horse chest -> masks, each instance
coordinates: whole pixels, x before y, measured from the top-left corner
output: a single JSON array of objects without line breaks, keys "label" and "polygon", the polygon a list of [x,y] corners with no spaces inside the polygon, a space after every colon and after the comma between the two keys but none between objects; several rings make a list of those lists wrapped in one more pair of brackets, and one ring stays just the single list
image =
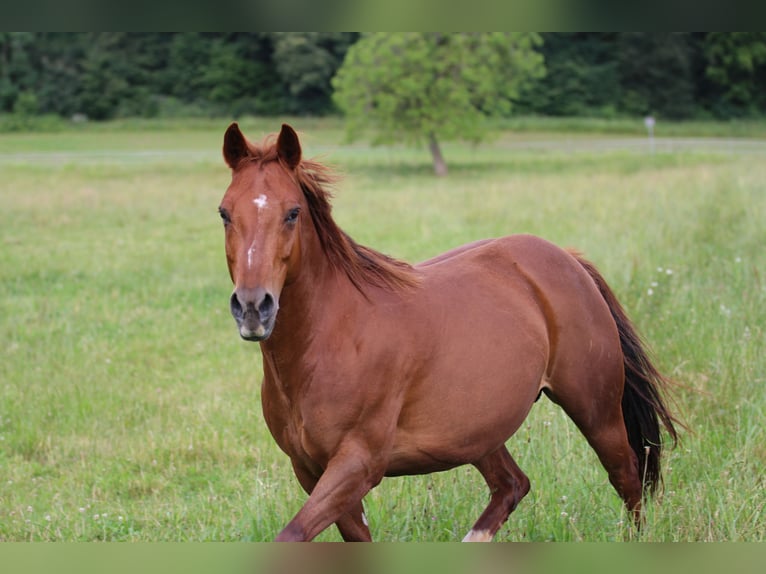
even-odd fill
[{"label": "horse chest", "polygon": [[278,370],[270,367],[269,362],[264,355],[264,378],[261,390],[261,401],[265,421],[272,435],[281,449],[291,456],[295,455],[299,449],[302,424],[302,417],[298,407],[296,384],[292,385],[280,376]]},{"label": "horse chest", "polygon": [[[347,429],[385,424],[396,419],[396,412],[392,395],[383,392],[384,384],[374,384],[370,377],[349,376],[352,369],[338,369],[324,366],[317,371],[294,378],[286,373],[270,372],[267,368],[262,391],[262,400],[265,420],[274,438],[282,450],[293,459],[301,460],[306,466],[323,468],[331,456],[347,437]],[[368,385],[379,390],[371,400]]]},{"label": "horse chest", "polygon": [[293,459],[298,459],[310,464],[321,464],[322,454],[310,446],[317,443],[309,438],[317,434],[317,430],[312,428],[311,417],[311,406],[305,392],[309,382],[301,377],[297,379],[282,377],[276,372],[271,372],[266,369],[261,395],[264,418],[271,433],[280,448]]}]

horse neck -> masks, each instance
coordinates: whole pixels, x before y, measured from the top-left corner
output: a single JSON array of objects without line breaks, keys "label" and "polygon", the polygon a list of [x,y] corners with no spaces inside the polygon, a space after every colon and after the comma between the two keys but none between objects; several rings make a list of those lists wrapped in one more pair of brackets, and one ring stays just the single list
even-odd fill
[{"label": "horse neck", "polygon": [[261,343],[263,350],[282,357],[299,360],[314,338],[327,335],[318,331],[319,326],[328,313],[337,313],[337,306],[333,305],[332,301],[341,301],[350,306],[362,296],[344,272],[332,264],[322,248],[316,235],[311,233],[309,241],[302,245],[301,268],[294,279],[283,287],[280,297],[277,321],[274,331],[268,339]]}]

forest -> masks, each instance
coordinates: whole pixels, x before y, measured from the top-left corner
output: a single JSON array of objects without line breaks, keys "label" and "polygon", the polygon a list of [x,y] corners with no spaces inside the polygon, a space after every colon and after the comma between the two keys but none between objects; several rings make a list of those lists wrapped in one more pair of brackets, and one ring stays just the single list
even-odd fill
[{"label": "forest", "polygon": [[[333,102],[331,80],[342,64],[347,50],[362,36],[357,33],[334,32],[176,33],[127,33],[121,32],[75,33],[4,32],[0,34],[0,114],[8,116],[46,116],[94,121],[128,117],[204,117],[283,114],[316,116],[339,113]],[[514,99],[510,114],[557,116],[620,117],[650,114],[667,119],[721,119],[763,117],[766,113],[766,33],[636,33],[616,32],[612,33],[542,33],[536,48],[544,58],[545,74],[527,86]]]}]

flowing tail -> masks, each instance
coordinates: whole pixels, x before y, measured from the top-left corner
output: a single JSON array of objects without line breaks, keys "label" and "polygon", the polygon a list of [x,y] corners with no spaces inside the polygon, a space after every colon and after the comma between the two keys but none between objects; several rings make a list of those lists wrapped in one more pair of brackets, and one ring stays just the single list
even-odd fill
[{"label": "flowing tail", "polygon": [[660,423],[664,426],[674,445],[679,441],[676,426],[680,422],[671,414],[660,393],[668,386],[668,380],[662,376],[650,360],[643,342],[611,289],[594,265],[574,252],[575,257],[592,278],[609,308],[618,328],[624,360],[625,383],[622,401],[623,416],[630,444],[638,459],[639,474],[642,479],[645,494],[653,494],[662,481],[661,470],[661,458],[663,446]]}]

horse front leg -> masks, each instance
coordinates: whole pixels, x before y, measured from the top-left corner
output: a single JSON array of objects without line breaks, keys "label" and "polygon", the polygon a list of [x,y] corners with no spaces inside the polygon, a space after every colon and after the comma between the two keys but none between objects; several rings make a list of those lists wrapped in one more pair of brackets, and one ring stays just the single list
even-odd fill
[{"label": "horse front leg", "polygon": [[338,520],[336,524],[344,541],[349,542],[371,542],[372,538],[364,511],[363,504],[361,500],[353,506],[351,510]]},{"label": "horse front leg", "polygon": [[[307,501],[295,516],[279,534],[275,541],[310,541],[330,525],[337,522],[342,534],[353,534],[350,538],[370,540],[366,524],[362,530],[357,525],[362,521],[361,510],[361,500],[382,478],[383,472],[378,465],[373,465],[371,451],[358,445],[345,445],[329,462],[324,472],[314,486]],[[351,512],[360,512],[360,517],[352,516]]]},{"label": "horse front leg", "polygon": [[[364,512],[362,500],[352,506],[351,510],[342,516],[336,523],[336,524],[344,541],[358,541],[367,542],[371,541],[371,535]],[[297,479],[308,495],[311,495],[318,481],[318,477],[309,470],[306,467],[300,460],[292,459],[293,469]]]}]

